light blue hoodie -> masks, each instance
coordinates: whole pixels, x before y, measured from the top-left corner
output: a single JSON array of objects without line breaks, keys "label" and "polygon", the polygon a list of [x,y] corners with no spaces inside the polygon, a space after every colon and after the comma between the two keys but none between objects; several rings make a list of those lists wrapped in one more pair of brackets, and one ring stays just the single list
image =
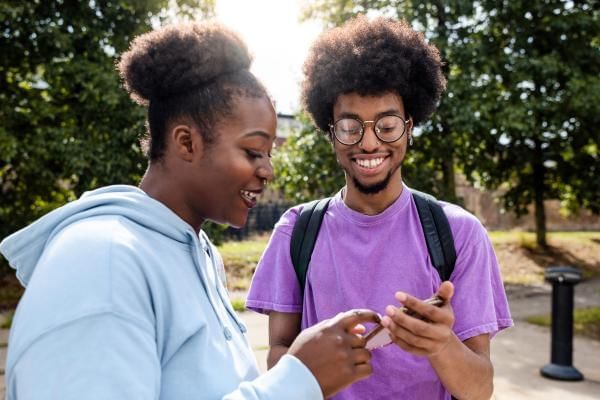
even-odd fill
[{"label": "light blue hoodie", "polygon": [[50,213],[31,225],[5,239],[0,245],[0,251],[17,271],[18,278],[27,288],[15,315],[9,341],[6,371],[7,399],[78,399],[321,399],[322,395],[316,379],[299,360],[291,356],[284,356],[276,367],[259,377],[257,365],[244,333],[246,329],[233,310],[222,282],[222,261],[216,249],[202,232],[199,237],[190,226],[164,205],[135,187],[119,185],[102,188],[85,194],[81,198]]}]

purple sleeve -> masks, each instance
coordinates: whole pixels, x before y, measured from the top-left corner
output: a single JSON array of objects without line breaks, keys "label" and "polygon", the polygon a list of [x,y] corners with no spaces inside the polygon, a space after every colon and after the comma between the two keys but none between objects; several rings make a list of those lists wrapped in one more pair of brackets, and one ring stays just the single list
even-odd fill
[{"label": "purple sleeve", "polygon": [[293,208],[285,212],[275,227],[268,244],[259,262],[252,280],[245,307],[260,313],[267,314],[271,311],[294,313],[301,313],[303,304],[302,293],[291,260],[290,249],[291,233],[298,214],[299,208]]},{"label": "purple sleeve", "polygon": [[491,338],[499,331],[513,325],[505,292],[496,256],[485,229],[477,219],[463,210],[453,206],[445,209],[451,222],[457,254],[457,260],[451,280],[456,288],[451,302],[454,310],[455,320],[454,330],[461,341],[479,335],[489,333]]}]

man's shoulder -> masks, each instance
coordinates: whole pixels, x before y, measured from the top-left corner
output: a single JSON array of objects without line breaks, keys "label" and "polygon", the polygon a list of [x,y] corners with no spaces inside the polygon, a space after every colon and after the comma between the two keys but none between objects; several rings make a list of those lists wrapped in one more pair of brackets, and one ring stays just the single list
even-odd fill
[{"label": "man's shoulder", "polygon": [[481,223],[477,217],[473,214],[459,205],[441,200],[438,201],[450,223],[465,223],[470,224],[481,225]]},{"label": "man's shoulder", "polygon": [[489,241],[487,230],[479,219],[472,213],[458,205],[442,201],[439,202],[448,220],[452,233],[457,253],[460,253],[464,247],[471,247]]},{"label": "man's shoulder", "polygon": [[308,201],[293,206],[287,209],[282,215],[277,223],[276,222],[275,229],[277,230],[286,232],[291,235],[294,226],[303,210],[307,208],[308,205],[312,203],[312,201]]}]

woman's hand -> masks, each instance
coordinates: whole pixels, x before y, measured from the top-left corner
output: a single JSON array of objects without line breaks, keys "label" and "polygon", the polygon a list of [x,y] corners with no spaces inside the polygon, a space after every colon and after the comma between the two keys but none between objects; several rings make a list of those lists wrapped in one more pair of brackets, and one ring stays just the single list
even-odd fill
[{"label": "woman's hand", "polygon": [[352,383],[367,377],[373,372],[370,363],[371,355],[369,351],[365,349],[365,341],[359,334],[365,331],[362,323],[368,322],[375,323],[379,321],[379,317],[375,312],[368,310],[350,310],[331,319],[323,321],[301,332],[289,348],[288,353],[293,355],[302,361],[312,372],[321,387],[325,398],[330,397]]}]

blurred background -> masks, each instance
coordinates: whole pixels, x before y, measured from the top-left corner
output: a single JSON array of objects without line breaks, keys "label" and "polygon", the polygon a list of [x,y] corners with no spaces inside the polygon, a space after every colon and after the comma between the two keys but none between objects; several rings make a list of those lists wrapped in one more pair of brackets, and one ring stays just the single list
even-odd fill
[{"label": "blurred background", "polygon": [[[461,205],[477,216],[491,233],[508,292],[544,286],[544,270],[551,265],[568,265],[581,269],[585,281],[600,278],[600,166],[598,152],[600,141],[600,8],[597,1],[533,0],[432,1],[348,0],[285,1],[270,0],[164,0],[14,1],[0,0],[0,239],[21,228],[51,210],[98,186],[121,183],[136,185],[147,167],[138,142],[144,131],[144,109],[131,102],[120,84],[115,64],[134,36],[164,24],[180,21],[217,18],[243,35],[255,57],[253,72],[265,82],[277,106],[279,125],[273,161],[278,176],[251,214],[249,224],[241,231],[211,224],[205,227],[223,252],[229,276],[228,285],[240,310],[247,285],[274,223],[289,205],[333,194],[343,185],[343,177],[324,136],[319,134],[299,106],[298,96],[303,60],[312,41],[324,29],[335,26],[357,14],[404,18],[440,49],[449,85],[433,118],[416,129],[415,140],[402,169],[407,185]],[[0,307],[6,329],[22,291],[6,261],[0,257]],[[600,341],[600,307],[592,306],[579,310],[577,332]],[[549,325],[549,317],[539,314],[532,322]]]}]

